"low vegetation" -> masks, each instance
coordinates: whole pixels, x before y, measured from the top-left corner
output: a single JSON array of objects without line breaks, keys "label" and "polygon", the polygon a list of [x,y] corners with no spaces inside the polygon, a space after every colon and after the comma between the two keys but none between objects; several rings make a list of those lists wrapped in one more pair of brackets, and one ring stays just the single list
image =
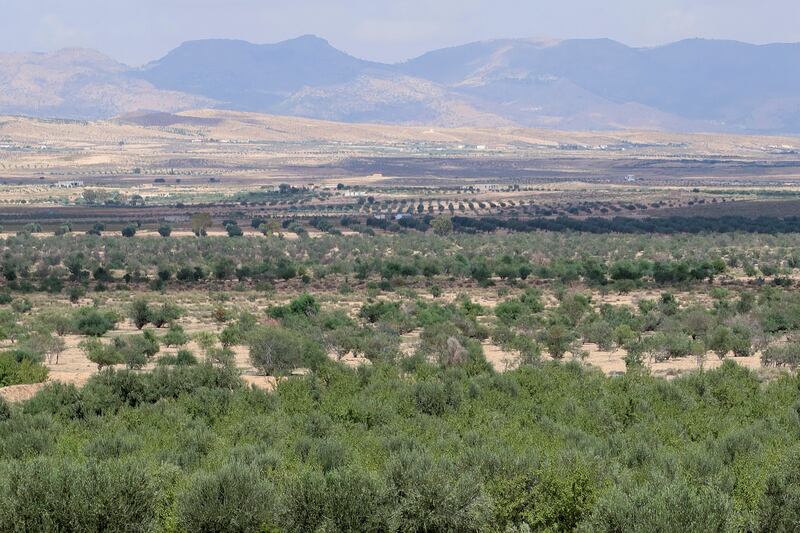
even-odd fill
[{"label": "low vegetation", "polygon": [[[800,362],[800,297],[794,289],[798,269],[797,234],[656,235],[537,232],[466,234],[457,219],[433,220],[432,231],[290,239],[245,235],[234,220],[225,225],[230,236],[206,236],[207,218],[196,219],[197,237],[66,235],[55,237],[12,236],[4,240],[0,266],[0,386],[44,383],[31,400],[0,404],[0,531],[298,531],[474,531],[503,533],[540,531],[792,531],[799,520],[800,380],[794,372]],[[59,371],[66,346],[88,361],[92,375],[80,386],[46,379]],[[604,372],[587,363],[589,347],[625,360],[620,371]],[[685,362],[667,379],[655,375],[654,365]],[[487,356],[497,349],[510,359],[505,366]]]},{"label": "low vegetation", "polygon": [[403,369],[383,363],[354,371],[326,362],[313,376],[282,381],[273,395],[245,387],[228,368],[205,365],[156,369],[151,373],[105,370],[81,389],[52,383],[26,404],[4,408],[0,428],[0,494],[3,531],[99,530],[112,523],[114,530],[243,531],[526,531],[530,530],[647,531],[791,531],[798,520],[797,487],[798,378],[790,375],[766,384],[733,363],[668,382],[636,372],[614,379],[575,364],[550,363],[497,374],[468,362],[442,365],[417,362]]}]

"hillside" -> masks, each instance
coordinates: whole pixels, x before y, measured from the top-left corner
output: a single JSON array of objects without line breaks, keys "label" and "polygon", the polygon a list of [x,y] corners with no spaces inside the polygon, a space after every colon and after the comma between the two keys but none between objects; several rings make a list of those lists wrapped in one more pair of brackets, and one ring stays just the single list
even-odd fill
[{"label": "hillside", "polygon": [[66,50],[51,54],[0,54],[0,113],[77,118],[106,118],[139,110],[172,112],[202,107],[298,116],[336,121],[445,126],[515,126],[579,130],[636,129],[776,134],[800,132],[800,44],[753,45],[732,41],[688,40],[652,48],[634,48],[607,39],[551,41],[503,40],[480,42],[434,51],[400,64],[384,64],[357,59],[312,35],[273,44],[256,44],[231,40],[207,40],[186,42],[162,58],[140,68],[130,68],[94,51]]},{"label": "hillside", "polygon": [[439,127],[340,122],[306,118],[214,109],[197,109],[177,113],[153,112],[130,113],[108,120],[79,121],[0,116],[0,140],[16,143],[36,143],[79,146],[101,144],[113,146],[121,142],[125,144],[198,141],[211,142],[228,141],[240,143],[261,142],[375,144],[454,144],[470,146],[485,145],[493,151],[509,151],[531,149],[554,150],[560,153],[572,152],[596,155],[623,153],[646,151],[661,155],[701,157],[710,155],[766,157],[770,154],[796,154],[799,144],[797,136],[764,136],[721,134],[687,134],[647,131],[574,131],[545,128],[501,127]]},{"label": "hillside", "polygon": [[[632,121],[655,120],[670,129],[680,127],[734,130],[798,131],[800,124],[798,91],[800,84],[800,44],[782,44],[758,46],[732,41],[687,40],[655,48],[631,48],[607,39],[536,42],[520,40],[501,40],[474,44],[431,52],[400,66],[406,73],[446,85],[459,95],[469,96],[480,102],[509,109],[535,110],[528,122],[548,113],[569,121],[588,111],[625,124],[625,106],[639,106]],[[679,121],[670,126],[669,120]]]},{"label": "hillside", "polygon": [[147,82],[128,75],[129,68],[98,52],[82,49],[66,49],[50,54],[0,54],[0,114],[22,114],[35,116],[89,119],[108,117],[143,109],[162,111],[173,111],[212,104],[211,100],[206,97],[159,89]]}]

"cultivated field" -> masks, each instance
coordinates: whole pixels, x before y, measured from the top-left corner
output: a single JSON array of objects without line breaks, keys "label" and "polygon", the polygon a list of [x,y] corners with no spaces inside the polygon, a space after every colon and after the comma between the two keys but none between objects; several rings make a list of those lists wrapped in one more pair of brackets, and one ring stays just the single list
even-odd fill
[{"label": "cultivated field", "polygon": [[[6,117],[0,124],[0,531],[104,531],[230,531],[790,531],[797,524],[798,416],[800,401],[800,162],[797,139],[649,133],[574,133],[511,129],[438,129],[339,124],[217,111],[142,115],[91,123]],[[28,499],[43,503],[31,514]]]}]

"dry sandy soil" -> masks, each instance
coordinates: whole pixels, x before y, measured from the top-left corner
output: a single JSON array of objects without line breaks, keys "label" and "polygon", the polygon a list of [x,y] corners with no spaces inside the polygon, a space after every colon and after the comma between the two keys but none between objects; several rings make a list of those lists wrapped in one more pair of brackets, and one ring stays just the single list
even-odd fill
[{"label": "dry sandy soil", "polygon": [[[81,337],[72,335],[66,337],[67,349],[61,356],[58,365],[53,362],[46,365],[50,371],[48,381],[57,381],[81,386],[98,371],[96,365],[88,360],[78,347]],[[584,364],[599,368],[602,372],[609,375],[625,373],[624,350],[603,351],[593,344],[584,344],[583,349],[589,355],[583,360]],[[261,375],[250,364],[246,347],[237,346],[233,348],[237,366],[241,371],[243,380],[248,384],[267,390],[273,390],[277,382],[275,377]],[[661,362],[647,361],[647,365],[654,375],[668,378],[698,369],[697,359],[693,357],[686,357]],[[482,346],[487,360],[497,372],[502,372],[515,368],[519,361],[518,356],[486,341]],[[0,388],[0,396],[10,401],[23,401],[32,397],[44,384],[18,385]],[[403,336],[402,351],[407,354],[413,353],[419,338],[419,332],[415,331]],[[739,364],[754,370],[761,369],[759,353],[749,357],[733,359]],[[370,364],[369,360],[349,353],[339,360],[351,368],[364,364]],[[718,368],[722,361],[710,351],[704,362],[704,369]],[[175,348],[163,348],[157,357],[175,353]],[[199,348],[193,341],[187,347],[195,353],[200,353]],[[150,370],[155,366],[151,363],[143,371]],[[336,355],[330,354],[332,359],[336,359]],[[304,373],[301,368],[297,373]]]},{"label": "dry sandy soil", "polygon": [[[393,175],[386,161],[393,158],[455,162],[459,158],[468,160],[467,170],[487,161],[501,162],[506,158],[521,158],[525,170],[559,167],[577,159],[599,161],[646,161],[641,174],[653,175],[653,165],[662,159],[674,161],[669,168],[692,159],[700,161],[710,157],[733,158],[740,162],[754,161],[796,162],[790,152],[800,146],[799,138],[636,132],[577,132],[516,128],[439,128],[337,123],[298,118],[214,110],[196,110],[173,115],[169,125],[163,125],[163,116],[154,121],[146,117],[89,122],[44,120],[18,117],[0,117],[0,179],[89,179],[115,185],[125,181],[135,184],[151,183],[153,177],[210,176],[254,179],[264,184],[275,178],[310,175],[352,179],[349,183],[362,185],[384,181],[373,173]],[[378,158],[384,170],[343,172],[339,165],[350,158]],[[606,169],[621,177],[635,172],[626,164],[616,169],[617,163]],[[572,175],[595,177],[599,167],[594,163]],[[798,175],[796,166],[781,165],[773,173]],[[493,174],[478,174],[474,176],[490,178]],[[433,176],[427,172],[415,175]]]},{"label": "dry sandy soil", "polygon": [[[67,348],[61,355],[58,365],[53,362],[45,363],[49,370],[49,381],[57,381],[81,386],[98,371],[96,365],[88,360],[78,345],[83,338],[73,335],[65,336]],[[582,362],[598,368],[607,375],[621,374],[625,372],[624,350],[602,351],[595,344],[587,343],[582,348],[588,355]],[[277,382],[275,377],[261,375],[250,364],[246,347],[238,346],[233,347],[237,366],[241,371],[243,380],[248,384],[267,390],[273,390]],[[698,369],[697,359],[692,356],[660,362],[647,361],[647,365],[654,375],[668,378]],[[489,342],[483,342],[483,349],[487,360],[497,372],[502,372],[515,368],[519,361],[518,356]],[[10,401],[23,401],[32,397],[44,384],[18,385],[0,388],[0,396]],[[419,340],[419,330],[403,335],[401,351],[407,354],[413,353]],[[739,364],[754,370],[761,369],[760,354],[757,353],[750,357],[733,359]],[[338,360],[348,366],[353,367],[371,363],[367,359],[350,353]],[[719,367],[722,361],[710,351],[704,362],[704,369],[711,369]],[[175,353],[177,349],[163,347],[157,357]],[[133,327],[127,323],[118,333],[132,333]],[[193,341],[186,347],[196,353],[200,353],[199,347]],[[155,365],[151,363],[143,371],[151,370]],[[331,359],[336,359],[335,354],[330,354]],[[298,374],[305,373],[299,369]],[[125,368],[122,364],[117,368]]]},{"label": "dry sandy soil", "polygon": [[56,142],[69,142],[79,146],[91,143],[106,143],[119,146],[120,141],[135,145],[155,142],[166,143],[184,140],[195,140],[195,150],[206,148],[201,141],[225,144],[256,141],[290,142],[331,141],[350,143],[413,142],[464,143],[484,146],[488,149],[520,143],[545,147],[573,146],[598,147],[625,143],[633,150],[639,145],[660,145],[688,151],[740,154],[742,150],[760,150],[765,146],[790,146],[797,143],[796,137],[768,137],[715,134],[681,134],[647,131],[601,132],[578,132],[514,127],[504,128],[436,128],[417,126],[342,123],[294,117],[206,109],[182,112],[172,115],[172,124],[165,126],[149,120],[148,116],[86,122],[82,121],[55,121],[21,117],[0,117],[0,137],[41,146]]},{"label": "dry sandy soil", "polygon": [[[75,335],[65,335],[66,350],[60,355],[58,364],[47,362],[50,380],[82,386],[97,370],[96,365],[89,361],[79,347],[82,337]],[[212,310],[218,304],[208,298],[207,292],[185,291],[171,295],[173,302],[186,309],[188,314],[178,321],[189,336],[202,331],[219,332],[223,327],[212,319]],[[271,294],[231,293],[225,303],[226,307],[249,311],[263,317],[263,309],[272,305],[287,303],[296,293],[291,290],[282,290]],[[593,344],[584,344],[581,350],[587,354],[582,363],[598,368],[607,375],[625,373],[624,350],[603,351]],[[275,378],[261,375],[250,364],[246,347],[237,345],[234,349],[236,363],[246,383],[271,391],[276,385]],[[659,362],[645,361],[654,375],[668,378],[698,369],[698,362],[693,356]],[[490,341],[484,341],[483,346],[485,357],[496,371],[503,372],[516,367],[520,361],[518,355],[504,350]],[[355,318],[365,296],[355,292],[349,295],[334,293],[322,293],[317,296],[324,305],[339,308]],[[595,306],[605,303],[634,306],[643,298],[654,299],[659,296],[659,292],[643,290],[627,294],[592,294],[592,301]],[[499,297],[496,289],[474,287],[466,290],[472,301],[490,309],[509,296]],[[20,401],[32,397],[44,384],[0,387],[0,396],[12,401]],[[409,356],[415,352],[419,343],[421,330],[417,329],[401,336],[400,352]],[[677,292],[676,296],[683,306],[702,301],[708,305],[706,294]],[[739,364],[755,370],[760,369],[760,353],[750,357],[733,359]],[[133,334],[138,332],[129,320],[125,320],[108,336]],[[365,358],[349,353],[340,359],[345,364],[352,367],[370,363]],[[102,305],[120,308],[127,306],[130,295],[114,296]],[[451,288],[438,301],[453,302],[465,293],[465,289]],[[716,368],[722,363],[717,356],[709,352],[703,364],[706,369]],[[545,292],[542,297],[549,307],[558,304],[553,294]],[[186,347],[200,357],[203,350],[192,340]],[[156,358],[175,353],[178,349],[163,347]],[[46,300],[33,299],[36,307],[54,304]],[[151,370],[156,365],[152,363],[142,371]],[[85,299],[80,305],[89,305],[92,301]],[[420,298],[431,298],[429,294],[421,293]],[[335,360],[337,356],[331,352],[330,357]],[[567,353],[566,359],[573,357]]]},{"label": "dry sandy soil", "polygon": [[[600,350],[596,344],[587,343],[583,345],[583,350],[588,353],[588,357],[583,360],[585,364],[595,366],[607,375],[622,374],[626,372],[624,360],[626,355],[625,351],[620,349],[609,351]],[[653,375],[664,377],[673,377],[682,373],[690,372],[699,369],[697,357],[691,357],[675,358],[660,362],[654,361],[645,361]],[[749,357],[732,358],[739,364],[753,370],[761,370],[761,353],[758,352]],[[714,353],[709,351],[703,363],[703,367],[707,370],[718,368],[723,362]]]}]

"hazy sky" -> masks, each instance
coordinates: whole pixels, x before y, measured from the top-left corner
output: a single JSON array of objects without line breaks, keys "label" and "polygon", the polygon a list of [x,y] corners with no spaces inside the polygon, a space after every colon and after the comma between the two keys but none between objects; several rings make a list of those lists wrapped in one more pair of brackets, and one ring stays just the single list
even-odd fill
[{"label": "hazy sky", "polygon": [[158,58],[185,40],[216,37],[237,38],[259,43],[275,42],[305,34],[315,34],[327,39],[335,46],[361,58],[383,61],[400,61],[435,48],[498,37],[609,37],[631,45],[650,46],[689,37],[726,38],[758,43],[800,41],[800,0],[280,0],[0,0],[0,51],[47,51],[70,46],[93,47],[129,64],[138,65]]}]

